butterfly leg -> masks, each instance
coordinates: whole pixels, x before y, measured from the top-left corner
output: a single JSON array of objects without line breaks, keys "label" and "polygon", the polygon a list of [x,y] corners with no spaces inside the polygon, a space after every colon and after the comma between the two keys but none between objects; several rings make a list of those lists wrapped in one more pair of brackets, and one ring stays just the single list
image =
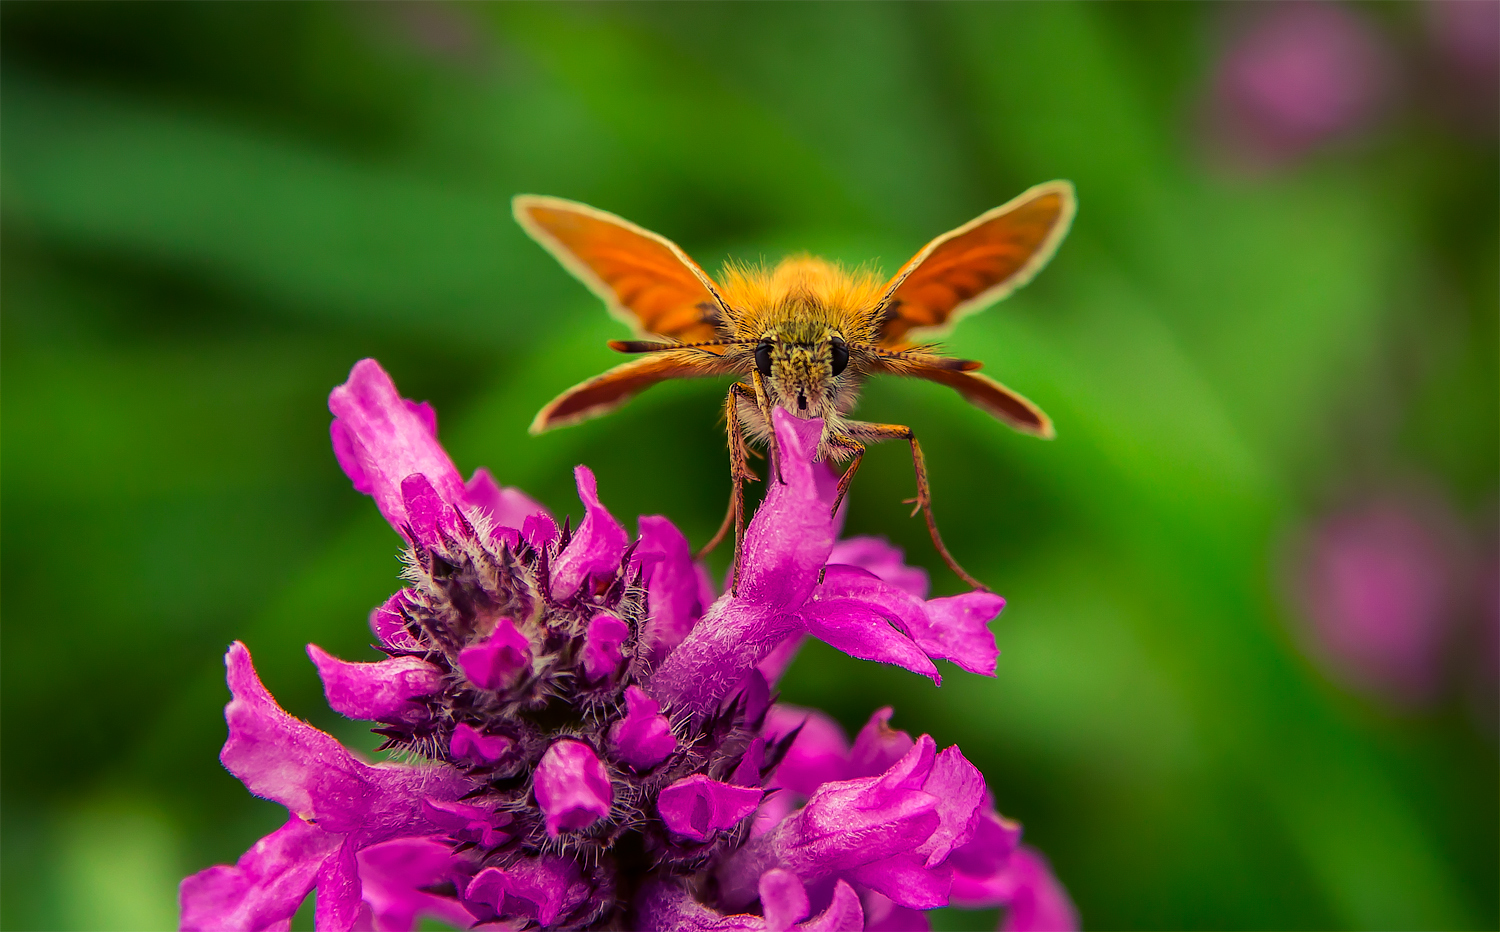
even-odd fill
[{"label": "butterfly leg", "polygon": [[741,382],[731,386],[725,402],[731,468],[732,490],[725,518],[714,537],[696,554],[699,559],[714,549],[726,536],[732,523],[735,530],[732,586],[737,587],[741,547],[744,530],[744,514],[743,485],[745,481],[757,481],[760,477],[748,467],[749,452],[744,439],[742,425],[737,411],[740,400],[755,401],[755,393]]},{"label": "butterfly leg", "polygon": [[[940,556],[953,572],[974,588],[988,591],[988,587],[964,570],[952,556],[942,541],[932,512],[930,490],[923,453],[912,429],[903,425],[851,422],[846,425],[847,436],[840,439],[846,447],[849,441],[869,443],[891,440],[904,440],[909,443],[917,487],[917,496],[914,500],[913,517],[920,509],[924,514],[931,539]],[[841,479],[840,487],[841,493],[845,485]]]},{"label": "butterfly leg", "polygon": [[774,435],[773,405],[770,394],[765,389],[763,376],[758,371],[751,373],[754,389],[753,399],[771,437],[767,444],[770,457],[772,470],[778,483],[785,484],[781,472],[779,446]]},{"label": "butterfly leg", "polygon": [[852,459],[851,464],[841,475],[837,485],[836,495],[831,510],[831,514],[836,514],[843,501],[862,462],[863,457],[866,451],[866,446],[858,441],[848,438],[833,435],[827,438],[828,444],[846,451]]}]

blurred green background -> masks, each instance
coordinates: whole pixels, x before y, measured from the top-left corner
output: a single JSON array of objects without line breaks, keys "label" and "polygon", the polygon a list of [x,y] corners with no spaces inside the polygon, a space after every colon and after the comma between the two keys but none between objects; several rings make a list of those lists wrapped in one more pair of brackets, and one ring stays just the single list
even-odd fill
[{"label": "blurred green background", "polygon": [[[1271,5],[881,4],[570,5],[5,3],[1,8],[3,205],[3,926],[8,929],[150,929],[174,926],[176,880],[214,862],[230,862],[283,817],[221,770],[224,647],[243,638],[282,705],[361,748],[374,742],[327,709],[303,644],[370,659],[365,614],[396,586],[398,538],[341,474],[328,447],[325,396],[359,357],[377,356],[407,395],[436,404],[446,444],[465,473],[481,465],[577,519],[570,467],[588,462],[616,516],[666,513],[699,543],[718,525],[728,487],[716,387],[698,382],[656,388],[612,417],[535,439],[524,427],[553,394],[615,362],[603,341],[624,331],[509,219],[509,197],[527,191],[582,199],[672,237],[704,264],[804,250],[893,269],[929,238],[1047,178],[1072,178],[1082,206],[1070,239],[1035,284],[959,328],[948,345],[1039,402],[1059,425],[1055,443],[1016,436],[936,385],[873,383],[860,410],[917,428],[929,457],[939,521],[957,557],[1010,600],[994,629],[1003,652],[994,681],[947,669],[944,686],[812,646],[792,669],[782,697],[827,709],[852,729],[886,703],[901,727],[961,745],[1058,870],[1090,928],[1496,928],[1499,866],[1494,685],[1467,662],[1492,650],[1476,633],[1449,639],[1434,693],[1416,706],[1350,687],[1306,650],[1296,542],[1350,499],[1419,486],[1470,536],[1480,578],[1493,564],[1497,462],[1497,164],[1491,79],[1473,37],[1426,6],[1329,7],[1370,53],[1348,119],[1276,130],[1225,91],[1226,61],[1284,8]],[[874,450],[855,488],[848,531],[888,535],[948,593],[959,588],[901,502],[913,488],[904,450]],[[1291,107],[1324,99],[1292,87]]]}]

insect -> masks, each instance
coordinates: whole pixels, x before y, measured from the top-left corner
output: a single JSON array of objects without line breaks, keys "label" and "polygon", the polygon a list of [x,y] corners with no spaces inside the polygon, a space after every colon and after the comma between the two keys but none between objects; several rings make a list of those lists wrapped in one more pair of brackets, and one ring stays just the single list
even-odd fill
[{"label": "insect", "polygon": [[611,214],[574,201],[534,195],[517,196],[512,207],[520,225],[636,332],[637,339],[609,342],[619,352],[644,355],[566,390],[538,413],[530,429],[535,434],[605,414],[654,384],[668,379],[734,375],[725,402],[733,490],[724,523],[699,556],[721,543],[732,523],[735,534],[734,581],[737,585],[744,526],[743,483],[759,479],[749,466],[749,443],[765,444],[777,469],[770,414],[778,405],[797,417],[823,419],[819,460],[850,463],[838,481],[835,511],[852,483],[868,444],[895,439],[909,444],[917,486],[912,514],[922,511],[934,546],[950,568],[973,587],[985,588],[950,555],[936,527],[923,452],[911,427],[850,419],[862,381],[873,374],[913,377],[943,384],[1020,432],[1052,438],[1052,423],[1036,404],[976,371],[982,363],[943,356],[932,341],[959,319],[1002,298],[1028,282],[1051,258],[1069,228],[1077,204],[1071,183],[1052,180],[930,241],[888,281],[867,268],[851,269],[808,255],[788,257],[773,267],[729,263],[714,280],[672,241]]}]

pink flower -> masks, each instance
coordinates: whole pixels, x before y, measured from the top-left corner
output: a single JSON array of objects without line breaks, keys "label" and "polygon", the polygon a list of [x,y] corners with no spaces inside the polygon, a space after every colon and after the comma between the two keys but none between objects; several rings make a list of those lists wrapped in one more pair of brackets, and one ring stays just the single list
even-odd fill
[{"label": "pink flower", "polygon": [[1215,131],[1236,160],[1252,164],[1273,164],[1292,160],[1331,141],[1355,135],[1373,122],[1391,94],[1393,58],[1383,39],[1354,7],[1317,2],[1282,2],[1254,6],[1248,22],[1232,40],[1217,67],[1213,80],[1211,105]]},{"label": "pink flower", "polygon": [[346,471],[408,542],[408,586],[372,613],[370,623],[388,659],[373,663],[343,662],[309,645],[331,705],[345,715],[373,720],[388,744],[421,763],[364,764],[329,736],[283,713],[257,679],[245,647],[229,650],[229,736],[221,760],[252,792],[286,805],[290,819],[232,866],[212,867],[182,881],[183,929],[282,929],[309,891],[317,889],[317,928],[407,930],[423,915],[481,927],[799,930],[924,927],[921,911],[944,905],[1007,906],[1006,929],[1073,928],[1077,916],[1042,858],[1019,844],[1020,827],[996,814],[981,775],[958,751],[889,728],[890,709],[879,711],[851,746],[827,718],[770,703],[771,680],[808,634],[857,656],[893,663],[937,680],[937,658],[993,676],[997,651],[986,626],[1004,604],[987,592],[926,601],[926,577],[879,540],[834,543],[828,484],[812,461],[818,424],[774,412],[784,483],[773,486],[749,528],[740,593],[717,596],[680,534],[664,517],[643,518],[635,543],[601,503],[590,471],[575,471],[586,518],[570,533],[521,493],[500,487],[482,470],[465,484],[437,441],[431,408],[402,400],[380,366],[366,359],[332,395],[334,449]]},{"label": "pink flower", "polygon": [[1297,590],[1307,622],[1308,649],[1334,677],[1356,689],[1407,706],[1427,704],[1436,699],[1443,685],[1445,660],[1465,587],[1456,521],[1438,505],[1397,497],[1373,500],[1324,519],[1310,531],[1297,559]]}]

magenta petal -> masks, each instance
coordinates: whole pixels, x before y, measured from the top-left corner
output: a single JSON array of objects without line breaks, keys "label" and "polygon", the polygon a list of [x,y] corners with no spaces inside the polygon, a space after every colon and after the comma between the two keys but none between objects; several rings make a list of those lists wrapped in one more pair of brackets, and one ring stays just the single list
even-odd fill
[{"label": "magenta petal", "polygon": [[938,800],[921,788],[931,772],[936,754],[931,737],[923,736],[906,756],[879,776],[823,784],[802,809],[786,818],[777,828],[749,842],[733,855],[719,871],[722,893],[731,906],[749,902],[757,895],[755,884],[761,873],[776,866],[791,870],[807,881],[842,873],[916,849],[939,827]]},{"label": "magenta petal", "polygon": [[463,892],[463,899],[489,906],[500,918],[520,918],[534,921],[540,926],[549,926],[561,915],[577,906],[588,893],[588,887],[580,882],[576,864],[569,858],[543,856],[524,857],[504,867],[486,867],[475,875]]},{"label": "magenta petal", "polygon": [[460,927],[472,926],[474,917],[453,899],[428,893],[424,889],[463,876],[459,873],[466,860],[462,855],[454,855],[449,845],[431,837],[392,840],[363,848],[356,855],[363,897],[372,909],[375,927],[383,932],[411,931],[419,917],[430,916]]},{"label": "magenta petal", "polygon": [[653,695],[700,712],[708,710],[739,686],[745,675],[788,637],[801,632],[801,622],[794,614],[812,591],[832,543],[832,525],[827,502],[820,494],[812,463],[822,429],[822,420],[801,420],[778,408],[773,413],[779,452],[780,481],[769,481],[766,496],[746,532],[738,594],[720,598],[665,660],[649,684]]},{"label": "magenta petal", "polygon": [[377,840],[415,832],[425,823],[420,814],[420,797],[456,798],[471,789],[471,784],[456,772],[446,768],[387,765],[370,766],[356,760],[334,738],[285,713],[260,683],[245,645],[235,642],[226,657],[232,700],[226,707],[229,736],[220,755],[221,762],[254,794],[277,801],[299,816],[331,832],[359,832],[362,838]]},{"label": "magenta petal", "polygon": [[667,519],[660,516],[644,516],[639,519],[640,542],[637,551],[642,557],[652,554],[660,554],[660,559],[647,573],[648,618],[642,638],[651,658],[658,662],[684,639],[712,599],[702,602],[699,587],[699,575],[687,538]]},{"label": "magenta petal", "polygon": [[[283,712],[257,678],[247,649],[237,641],[226,656],[232,700],[225,709],[230,733],[219,759],[254,794],[277,801],[305,820],[349,826],[358,822],[380,792],[362,773],[368,767],[356,761],[334,738]],[[348,828],[338,827],[329,830],[344,831]]]},{"label": "magenta petal", "polygon": [[701,904],[675,880],[659,880],[648,883],[636,898],[635,913],[630,928],[643,932],[765,932],[766,924],[762,917],[750,914],[721,914]]},{"label": "magenta petal", "polygon": [[[675,881],[656,881],[644,888],[637,900],[637,907],[632,928],[645,932],[765,932],[774,927],[763,917],[751,914],[721,914],[699,903]],[[789,927],[800,932],[861,932],[864,928],[864,918],[858,894],[846,882],[838,881],[834,886],[830,904],[823,912],[804,922]]]},{"label": "magenta petal", "polygon": [[676,834],[698,841],[705,841],[717,832],[734,826],[754,812],[763,796],[763,790],[714,781],[703,774],[695,774],[672,783],[660,792],[657,805],[659,813],[669,829]]},{"label": "magenta petal", "polygon": [[953,850],[967,843],[977,831],[986,794],[983,776],[962,754],[957,746],[952,746],[937,755],[930,775],[923,789],[938,799],[939,826],[916,852],[926,857],[925,867],[933,868],[945,861]]},{"label": "magenta petal", "polygon": [[414,537],[414,542],[431,549],[440,546],[444,537],[455,537],[459,534],[460,523],[457,512],[442,499],[426,476],[418,473],[404,478],[400,484],[400,490],[407,517],[407,526]]},{"label": "magenta petal", "polygon": [[425,708],[411,700],[438,692],[442,683],[442,671],[434,665],[415,657],[399,657],[372,663],[346,662],[333,657],[310,643],[306,651],[318,669],[330,707],[348,718],[363,720],[394,720],[417,721],[427,716]]},{"label": "magenta petal", "polygon": [[861,568],[920,599],[926,598],[931,585],[926,569],[905,565],[903,550],[893,546],[883,537],[859,536],[838,541],[833,546],[827,561],[832,565],[841,564]]},{"label": "magenta petal", "polygon": [[581,657],[587,682],[595,682],[610,676],[617,672],[622,661],[621,646],[629,636],[631,630],[624,621],[609,615],[599,614],[592,618],[585,633],[585,642]]},{"label": "magenta petal", "polygon": [[476,874],[463,891],[466,900],[489,907],[501,918],[533,920],[542,927],[552,925],[559,916],[572,910],[587,896],[588,887],[580,882],[577,865],[570,859],[543,855],[539,857],[525,857],[504,867],[487,867]]},{"label": "magenta petal", "polygon": [[793,614],[768,614],[763,607],[725,595],[717,601],[650,679],[648,689],[654,696],[673,705],[706,712],[737,688],[756,664],[788,637],[801,631],[802,622]]},{"label": "magenta petal", "polygon": [[413,649],[418,647],[418,643],[408,630],[402,610],[411,603],[412,593],[411,589],[402,589],[395,593],[382,605],[371,612],[369,622],[371,629],[381,644],[398,649]]},{"label": "magenta petal", "polygon": [[899,905],[878,892],[870,890],[863,894],[862,901],[865,911],[865,923],[863,932],[931,932],[931,926],[924,912]]},{"label": "magenta petal", "polygon": [[883,859],[850,869],[847,876],[853,881],[877,891],[899,905],[916,910],[934,909],[948,905],[953,871],[948,867],[927,868],[921,854],[902,852]]},{"label": "magenta petal", "polygon": [[813,462],[824,425],[820,419],[801,420],[778,408],[771,413],[779,449],[780,481],[771,475],[764,500],[746,530],[739,588],[739,598],[765,606],[769,611],[782,611],[800,606],[815,585],[817,572],[825,563],[833,542],[832,521],[825,499],[820,495]]},{"label": "magenta petal", "polygon": [[340,837],[292,816],[280,829],[256,842],[233,866],[214,866],[184,879],[180,886],[180,927],[183,932],[207,932],[224,929],[269,930],[289,921],[313,887],[323,862],[339,848]]},{"label": "magenta petal", "polygon": [[768,741],[777,741],[795,730],[798,734],[772,776],[771,785],[785,788],[810,796],[823,783],[866,774],[847,774],[848,742],[841,727],[826,715],[818,711],[776,704],[768,712],[762,732]]},{"label": "magenta petal", "polygon": [[458,802],[427,799],[423,801],[423,814],[436,826],[440,827],[453,836],[480,844],[487,848],[495,847],[508,836],[505,829],[514,819],[509,813]]},{"label": "magenta petal", "polygon": [[1012,853],[1017,849],[1022,833],[1020,825],[1001,816],[991,807],[981,810],[973,836],[950,854],[947,863],[955,871],[951,899],[952,905],[969,908],[985,908],[1005,904],[1013,897],[1016,877],[1007,870]]},{"label": "magenta petal", "polygon": [[639,771],[647,770],[657,765],[677,748],[678,742],[667,718],[659,713],[659,705],[637,686],[631,685],[625,691],[627,710],[626,717],[613,727],[610,736],[618,756]]},{"label": "magenta petal", "polygon": [[545,513],[530,514],[522,521],[521,536],[532,546],[540,550],[545,548],[560,537],[560,529],[551,516]]},{"label": "magenta petal", "polygon": [[911,639],[890,625],[887,613],[874,603],[851,599],[830,599],[809,603],[799,615],[811,635],[856,658],[890,663],[929,677],[936,684],[940,684],[941,678],[931,660]]},{"label": "magenta petal", "polygon": [[337,457],[357,489],[373,496],[385,519],[399,530],[409,522],[401,490],[402,480],[417,473],[426,477],[440,499],[452,504],[463,500],[463,482],[455,466],[437,441],[430,421],[399,396],[392,380],[373,359],[365,359],[354,365],[347,382],[334,389],[329,398],[329,410],[337,417],[331,432]]},{"label": "magenta petal", "polygon": [[949,660],[969,672],[994,677],[999,651],[987,624],[1003,610],[1005,599],[992,593],[976,591],[956,596],[931,600],[925,604],[930,625],[926,630],[915,630],[911,632],[918,644],[932,657]]},{"label": "magenta petal", "polygon": [[497,620],[494,630],[486,639],[463,649],[459,654],[459,664],[468,680],[480,689],[492,690],[503,689],[515,684],[531,669],[531,642],[508,617]]},{"label": "magenta petal", "polygon": [[737,785],[759,788],[763,785],[762,771],[765,763],[765,738],[756,737],[746,748],[729,781]]},{"label": "magenta petal", "polygon": [[893,707],[885,707],[876,711],[856,737],[853,747],[849,756],[847,777],[860,777],[882,773],[908,753],[915,743],[908,733],[890,727],[889,722],[893,715]]},{"label": "magenta petal", "polygon": [[529,516],[538,515],[551,518],[545,507],[514,487],[501,487],[486,468],[479,468],[465,486],[463,502],[472,510],[485,516],[497,528],[507,528],[520,531]]},{"label": "magenta petal", "polygon": [[1058,882],[1045,858],[1038,852],[1028,846],[1020,846],[1010,858],[1010,869],[1016,878],[1016,890],[1000,928],[1001,932],[1073,932],[1079,928],[1079,916],[1064,887]]},{"label": "magenta petal", "polygon": [[466,759],[483,764],[490,764],[500,760],[515,744],[514,739],[501,735],[486,735],[466,723],[459,723],[454,729],[449,741],[449,750],[453,757],[460,759]]},{"label": "magenta petal", "polygon": [[832,899],[828,907],[818,915],[796,927],[801,932],[859,932],[865,928],[864,915],[859,896],[851,886],[843,880],[839,880],[835,885]]},{"label": "magenta petal", "polygon": [[615,574],[628,545],[628,533],[599,502],[596,480],[591,470],[581,465],[575,468],[578,495],[585,506],[585,516],[566,547],[558,556],[551,570],[551,593],[554,600],[571,597],[589,575]]},{"label": "magenta petal", "polygon": [[773,649],[755,666],[769,685],[779,681],[794,660],[807,636],[803,634],[796,634],[785,639]]},{"label": "magenta petal", "polygon": [[314,927],[321,932],[353,932],[355,928],[372,929],[373,919],[370,909],[363,903],[362,888],[355,852],[357,847],[347,838],[338,851],[324,861],[317,878],[314,917]]},{"label": "magenta petal", "polygon": [[767,932],[784,932],[808,917],[810,910],[808,895],[802,882],[794,873],[780,869],[772,869],[762,874],[758,882],[758,889],[765,919]]},{"label": "magenta petal", "polygon": [[613,792],[607,772],[591,747],[576,740],[564,739],[553,743],[544,754],[536,769],[534,789],[537,801],[544,813],[548,834],[555,838],[562,832],[581,830],[608,816],[613,799]]}]

